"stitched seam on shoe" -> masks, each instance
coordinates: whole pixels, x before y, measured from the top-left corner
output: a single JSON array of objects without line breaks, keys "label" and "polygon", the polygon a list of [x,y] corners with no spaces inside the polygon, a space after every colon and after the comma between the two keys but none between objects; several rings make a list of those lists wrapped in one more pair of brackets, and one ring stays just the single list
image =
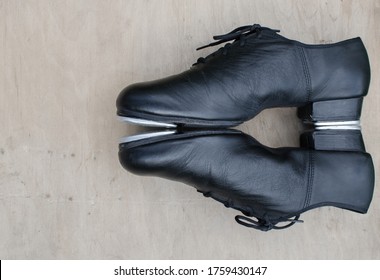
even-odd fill
[{"label": "stitched seam on shoe", "polygon": [[313,151],[309,151],[308,155],[309,167],[308,174],[307,191],[305,201],[303,208],[305,208],[309,206],[310,204],[312,191],[313,187],[314,177],[314,155]]},{"label": "stitched seam on shoe", "polygon": [[327,44],[307,44],[297,41],[288,39],[295,44],[304,48],[314,48],[312,49],[319,48],[332,48],[338,46],[351,44],[356,42],[357,41],[361,42],[361,38],[359,37],[357,37],[349,39],[339,42],[338,42]]},{"label": "stitched seam on shoe", "polygon": [[306,84],[306,90],[307,94],[306,98],[306,102],[309,103],[311,99],[312,89],[310,72],[308,67],[306,57],[302,47],[298,46],[297,45],[297,50],[298,48],[299,52],[301,59],[303,70],[305,76]]}]

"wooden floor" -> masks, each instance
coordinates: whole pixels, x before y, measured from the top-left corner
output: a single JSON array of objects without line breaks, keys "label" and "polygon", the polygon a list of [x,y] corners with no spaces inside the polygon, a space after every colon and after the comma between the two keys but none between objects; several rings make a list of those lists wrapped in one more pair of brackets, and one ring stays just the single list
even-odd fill
[{"label": "wooden floor", "polygon": [[[209,259],[365,259],[380,258],[380,192],[377,185],[369,214],[363,215],[328,207],[307,212],[301,217],[305,222],[283,231],[261,232],[242,227],[233,220],[237,212],[199,194],[191,187],[159,178],[134,176],[121,168],[117,157],[119,137],[139,131],[135,127],[117,122],[115,112],[115,100],[121,89],[131,83],[159,78],[188,69],[197,58],[213,51],[209,48],[195,53],[195,48],[210,42],[214,34],[222,34],[242,25],[257,23],[268,27],[281,29],[281,35],[308,43],[327,43],[360,36],[367,47],[372,67],[372,79],[369,93],[364,102],[362,124],[367,150],[373,155],[376,171],[380,176],[380,76],[380,1],[249,1],[173,1],[93,1],[48,1],[0,0],[0,259]],[[268,110],[239,127],[264,143],[273,147],[298,145],[298,135],[302,129],[293,108]]]}]

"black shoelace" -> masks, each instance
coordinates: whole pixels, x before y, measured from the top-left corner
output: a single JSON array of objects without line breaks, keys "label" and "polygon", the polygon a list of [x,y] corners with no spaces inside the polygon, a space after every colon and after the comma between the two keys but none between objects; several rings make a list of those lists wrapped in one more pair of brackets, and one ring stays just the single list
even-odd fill
[{"label": "black shoelace", "polygon": [[[269,30],[276,33],[281,31],[280,30],[272,29],[266,27],[262,27],[258,24],[254,24],[252,25],[248,25],[239,27],[226,34],[213,36],[213,39],[216,41],[200,47],[195,50],[200,50],[205,48],[214,46],[233,40],[240,42],[240,46],[244,46],[245,42],[247,36],[251,34],[257,34],[256,38],[260,38],[261,34],[261,31],[265,30]],[[222,51],[223,55],[227,54],[228,50],[231,46],[231,43],[227,43],[227,44],[218,50],[217,52],[213,53],[205,58],[201,56],[194,65],[205,62],[207,58],[213,55],[218,52]]]},{"label": "black shoelace", "polygon": [[[293,219],[289,218],[281,218],[274,221],[270,220],[266,215],[262,218],[256,217],[249,211],[246,212],[242,211],[245,216],[241,215],[235,216],[235,221],[241,225],[259,230],[264,231],[268,231],[272,229],[276,229],[277,230],[281,229],[285,229],[297,223],[303,223],[303,220],[299,220],[300,215],[295,215]],[[229,208],[230,207],[234,208],[230,199],[227,200],[218,198],[212,195],[212,191],[208,191],[196,190],[201,193],[206,197],[211,197],[220,202],[223,203],[225,207]],[[277,223],[288,222],[288,224],[281,226],[277,226]],[[255,220],[246,216],[252,216],[253,216],[257,219]]]},{"label": "black shoelace", "polygon": [[[284,229],[289,227],[295,224],[296,223],[303,223],[303,221],[299,219],[300,215],[296,215],[293,219],[282,219],[274,223],[268,219],[259,219],[255,220],[245,216],[239,215],[238,214],[235,218],[236,222],[240,224],[245,226],[263,231],[268,231],[272,229]],[[289,222],[289,223],[283,226],[276,226],[276,224],[281,222]]]}]

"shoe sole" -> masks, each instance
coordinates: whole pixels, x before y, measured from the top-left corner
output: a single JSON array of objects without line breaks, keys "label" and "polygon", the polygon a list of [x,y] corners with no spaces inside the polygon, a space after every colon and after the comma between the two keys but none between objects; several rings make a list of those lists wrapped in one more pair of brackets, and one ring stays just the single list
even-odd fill
[{"label": "shoe sole", "polygon": [[182,132],[176,130],[172,130],[166,131],[149,133],[124,137],[120,139],[119,148],[121,150],[128,149],[144,145],[150,144],[154,144],[159,142],[171,140],[184,139],[194,137],[206,136],[215,135],[221,135],[242,134],[242,132],[237,130],[229,129],[215,129],[211,130],[198,130]]},{"label": "shoe sole", "polygon": [[133,124],[149,127],[171,128],[175,128],[177,127],[175,124],[159,122],[143,119],[128,117],[126,117],[118,116],[118,120],[122,122],[127,122]]},{"label": "shoe sole", "polygon": [[172,135],[176,133],[178,131],[174,130],[167,130],[169,131],[165,131],[146,133],[140,134],[122,137],[119,141],[119,144],[128,143],[142,140],[147,139],[158,137],[164,137],[162,136]]},{"label": "shoe sole", "polygon": [[[234,127],[240,125],[243,121],[235,121],[213,120],[207,120],[191,118],[176,117],[168,116],[160,116],[148,113],[134,112],[126,110],[118,110],[117,115],[122,118],[122,120],[133,123],[138,124],[146,123],[148,125],[148,123],[163,124],[161,127],[172,127],[174,126],[191,127],[198,128],[196,127],[215,128],[225,128]],[[129,121],[132,119],[137,119],[141,122],[139,123]]]}]

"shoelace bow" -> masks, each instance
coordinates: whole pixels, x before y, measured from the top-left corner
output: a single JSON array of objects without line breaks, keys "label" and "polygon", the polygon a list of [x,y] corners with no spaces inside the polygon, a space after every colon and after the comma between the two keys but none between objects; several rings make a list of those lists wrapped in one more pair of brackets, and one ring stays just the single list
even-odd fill
[{"label": "shoelace bow", "polygon": [[[289,218],[285,218],[279,219],[274,222],[269,219],[270,218],[265,217],[262,219],[255,217],[258,220],[255,220],[246,216],[241,215],[237,215],[235,218],[236,222],[241,225],[259,230],[264,231],[268,231],[272,229],[276,229],[276,230],[288,228],[296,223],[303,223],[303,220],[299,220],[300,215],[295,215],[293,219]],[[231,207],[231,201],[229,200],[224,201],[224,200],[213,198],[224,204],[225,207]],[[196,190],[201,193],[206,197],[212,197],[212,191],[206,191]],[[283,222],[289,222],[289,224],[282,226],[275,225]],[[242,213],[249,216],[253,215],[249,212],[244,212]]]},{"label": "shoelace bow", "polygon": [[[281,31],[280,30],[268,28],[269,27],[263,27],[258,24],[254,24],[252,25],[248,25],[239,27],[226,34],[213,36],[213,39],[216,41],[200,47],[195,50],[200,50],[209,47],[215,46],[232,40],[239,41],[242,47],[245,43],[245,39],[249,34],[258,33],[257,37],[260,38],[261,34],[261,31],[265,30],[269,30],[276,33]],[[222,50],[224,55],[226,55],[228,49],[231,45],[231,43],[227,43],[224,47],[220,48],[218,51]],[[194,65],[198,63],[204,63],[207,57],[200,57]]]},{"label": "shoelace bow", "polygon": [[[248,217],[240,215],[237,215],[235,218],[236,222],[242,225],[263,231],[268,231],[272,229],[284,229],[289,227],[295,224],[296,223],[303,223],[303,221],[299,219],[300,215],[296,215],[293,219],[282,219],[274,223],[268,219],[261,219],[257,218],[257,220],[252,219]],[[289,224],[282,226],[277,226],[275,225],[280,222],[289,222]]]}]

